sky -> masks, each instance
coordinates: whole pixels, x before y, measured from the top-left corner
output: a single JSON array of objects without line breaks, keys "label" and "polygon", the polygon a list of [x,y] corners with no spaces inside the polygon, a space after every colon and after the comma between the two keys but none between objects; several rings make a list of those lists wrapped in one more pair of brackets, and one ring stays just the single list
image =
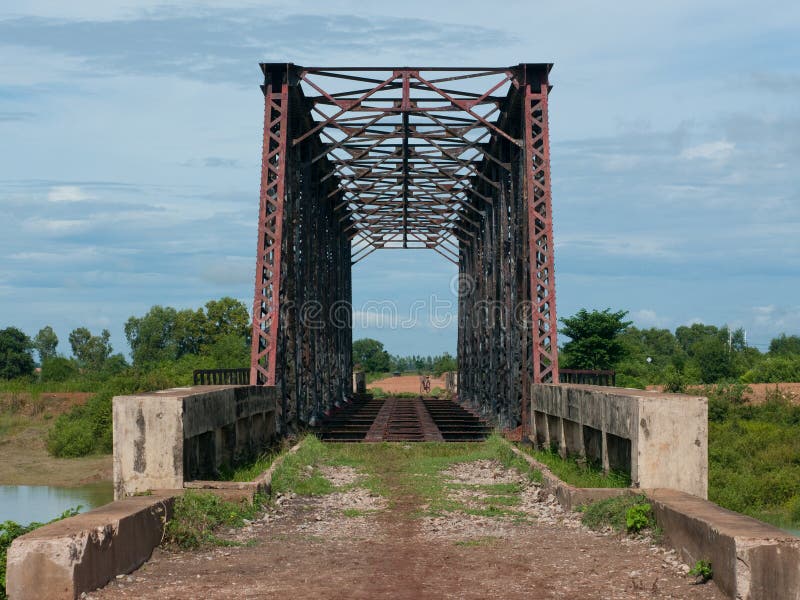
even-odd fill
[{"label": "sky", "polygon": [[[552,184],[558,315],[567,316],[582,308],[626,309],[637,326],[671,328],[698,321],[746,329],[749,343],[763,350],[774,335],[800,331],[800,3],[708,1],[614,2],[373,2],[333,0],[301,2],[205,2],[6,0],[0,6],[0,328],[16,325],[32,336],[44,325],[52,325],[62,341],[59,350],[68,354],[67,333],[78,326],[110,330],[115,351],[128,352],[123,322],[159,303],[185,309],[228,294],[252,306],[263,107],[259,62],[290,62],[312,66],[504,66],[525,62],[552,62],[550,107]],[[353,268],[355,335],[379,338],[394,355],[456,352],[455,318],[441,318],[440,307],[453,302],[456,267],[431,251],[378,251]]]}]

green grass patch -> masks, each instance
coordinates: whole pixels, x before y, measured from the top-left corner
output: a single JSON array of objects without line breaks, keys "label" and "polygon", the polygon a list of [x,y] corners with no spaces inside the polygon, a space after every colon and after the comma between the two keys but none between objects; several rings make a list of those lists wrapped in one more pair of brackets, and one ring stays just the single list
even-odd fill
[{"label": "green grass patch", "polygon": [[347,508],[342,511],[343,515],[350,518],[354,518],[372,515],[380,511],[375,510],[366,510],[351,508]]},{"label": "green grass patch", "polygon": [[222,471],[220,478],[222,481],[245,482],[252,481],[270,467],[280,453],[275,452],[261,454],[253,460],[239,465],[232,469]]},{"label": "green grass patch", "polygon": [[555,452],[547,450],[539,450],[527,445],[517,445],[520,449],[548,467],[557,477],[566,483],[577,487],[594,488],[623,488],[631,486],[631,480],[628,474],[615,471],[605,474],[602,469],[590,463],[584,463],[575,458],[569,457],[565,459]]},{"label": "green grass patch", "polygon": [[[625,495],[606,499],[595,502],[579,509],[583,514],[581,519],[583,524],[592,529],[599,530],[609,526],[616,531],[627,531],[629,511],[634,510],[638,514],[643,514],[651,518],[652,513],[649,509],[645,512],[641,507],[647,504],[647,498],[642,495]],[[655,521],[648,521],[648,523],[641,525],[639,529],[654,525]]]},{"label": "green grass patch", "polygon": [[272,487],[273,493],[286,493],[291,492],[303,496],[311,496],[328,494],[334,490],[333,485],[321,475],[319,468],[326,456],[328,451],[325,444],[312,435],[307,435],[303,439],[298,451],[292,454],[287,454],[281,464],[275,471],[272,478]]},{"label": "green grass patch", "polygon": [[228,502],[211,493],[188,491],[183,495],[176,499],[172,517],[166,526],[164,541],[167,545],[177,546],[182,549],[192,549],[215,545],[235,545],[217,537],[214,532],[221,527],[243,527],[245,519],[253,519],[261,509],[264,499],[258,496],[253,503],[245,502]]}]

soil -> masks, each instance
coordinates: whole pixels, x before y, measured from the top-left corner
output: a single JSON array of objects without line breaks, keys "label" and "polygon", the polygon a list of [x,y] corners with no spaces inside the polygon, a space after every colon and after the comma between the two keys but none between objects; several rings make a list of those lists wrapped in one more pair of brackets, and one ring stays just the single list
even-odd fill
[{"label": "soil", "polygon": [[19,422],[0,438],[0,485],[25,485],[76,486],[99,481],[110,481],[112,477],[112,459],[110,455],[94,456],[75,459],[61,459],[53,457],[46,452],[45,440],[54,418],[75,406],[84,404],[92,394],[86,393],[42,393],[35,404],[28,395],[0,393],[0,405],[6,415],[12,404]]},{"label": "soil", "polygon": [[453,500],[465,498],[479,506],[490,484],[515,483],[521,488],[514,515],[484,516],[455,511],[425,516],[425,508],[388,463],[382,476],[392,491],[392,503],[360,487],[351,469],[332,467],[325,474],[345,488],[322,497],[281,496],[265,514],[242,529],[226,533],[229,539],[243,545],[188,552],[156,551],[149,562],[131,575],[121,576],[101,590],[86,595],[88,599],[251,598],[467,598],[569,598],[696,598],[720,600],[724,597],[713,584],[695,585],[674,553],[654,545],[648,537],[631,538],[608,532],[594,532],[582,526],[576,514],[564,512],[554,498],[516,472],[504,469],[500,463],[485,460],[457,465],[444,472]]},{"label": "soil", "polygon": [[[748,384],[749,391],[745,392],[744,397],[746,401],[755,404],[760,404],[765,402],[768,394],[773,394],[777,389],[785,399],[795,404],[800,405],[800,383],[758,383],[754,384]],[[692,394],[692,393],[703,394],[704,390],[703,386],[691,386],[687,389],[687,393]],[[650,390],[663,391],[663,386],[646,386]]]},{"label": "soil", "polygon": [[[388,393],[420,393],[420,375],[402,375],[389,377],[374,381],[367,385],[367,389],[378,388]],[[445,389],[445,382],[443,378],[438,378],[431,376],[431,390],[436,388]]]}]

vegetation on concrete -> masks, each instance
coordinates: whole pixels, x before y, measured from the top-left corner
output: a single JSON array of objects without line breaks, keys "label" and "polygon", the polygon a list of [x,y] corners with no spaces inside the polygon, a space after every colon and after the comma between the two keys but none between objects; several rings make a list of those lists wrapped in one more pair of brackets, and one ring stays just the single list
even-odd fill
[{"label": "vegetation on concrete", "polygon": [[697,583],[705,583],[709,581],[713,578],[713,571],[711,563],[707,560],[698,560],[688,574],[697,578]]},{"label": "vegetation on concrete", "polygon": [[588,527],[597,530],[601,530],[609,527],[614,530],[619,532],[638,533],[646,529],[656,530],[656,525],[651,506],[644,495],[625,495],[616,497],[604,499],[579,508],[582,513],[582,523]]},{"label": "vegetation on concrete", "polygon": [[76,515],[80,511],[81,507],[79,506],[65,511],[59,516],[47,523],[34,522],[27,525],[21,525],[13,521],[0,522],[0,600],[7,600],[6,591],[6,581],[7,553],[10,546],[14,539],[32,531],[47,524]]},{"label": "vegetation on concrete", "polygon": [[601,467],[595,463],[579,457],[572,457],[562,458],[556,451],[548,449],[542,450],[526,444],[518,444],[517,447],[548,467],[556,477],[567,483],[576,487],[597,488],[622,488],[630,486],[631,480],[628,474],[616,471],[605,473]]},{"label": "vegetation on concrete", "polygon": [[194,549],[206,546],[219,545],[232,545],[231,543],[220,538],[215,534],[220,527],[238,528],[245,525],[245,520],[252,520],[257,516],[265,501],[264,497],[256,497],[252,504],[248,501],[238,502],[227,502],[212,493],[189,490],[175,500],[172,518],[167,522],[164,537],[164,544],[185,549]]}]

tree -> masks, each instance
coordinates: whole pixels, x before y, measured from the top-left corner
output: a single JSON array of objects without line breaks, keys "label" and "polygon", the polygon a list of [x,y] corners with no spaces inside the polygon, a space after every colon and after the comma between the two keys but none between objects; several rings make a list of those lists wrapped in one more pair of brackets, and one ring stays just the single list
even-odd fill
[{"label": "tree", "polygon": [[364,338],[353,342],[352,350],[354,363],[360,365],[362,369],[368,372],[388,372],[391,367],[391,362],[390,355],[384,350],[384,346],[380,341],[369,338]]},{"label": "tree", "polygon": [[702,382],[709,384],[734,376],[733,352],[729,349],[728,344],[717,336],[707,336],[696,341],[690,348],[690,356],[699,369]]},{"label": "tree", "polygon": [[110,332],[104,328],[99,336],[94,336],[86,327],[80,327],[72,331],[69,336],[69,340],[74,356],[82,367],[98,371],[104,367],[106,361],[112,352],[112,348],[110,344]]},{"label": "tree", "polygon": [[14,327],[9,327],[0,331],[0,378],[11,379],[33,374],[36,367],[31,353],[32,347],[31,341],[25,333]]},{"label": "tree", "polygon": [[448,353],[445,353],[440,356],[435,357],[433,360],[433,372],[438,376],[445,372],[453,371],[457,371],[458,368],[456,359]]},{"label": "tree", "polygon": [[78,375],[79,371],[78,367],[74,360],[61,356],[54,356],[48,358],[42,362],[41,369],[41,380],[45,382],[61,382],[66,381]]},{"label": "tree", "polygon": [[800,356],[800,336],[795,335],[787,336],[785,333],[780,335],[780,337],[772,339],[769,348],[769,354],[775,356],[787,356],[796,355]]},{"label": "tree", "polygon": [[39,354],[39,360],[42,365],[47,359],[56,357],[56,349],[59,341],[57,336],[51,326],[48,325],[39,330],[33,341],[33,346]]},{"label": "tree", "polygon": [[592,313],[583,308],[573,316],[561,319],[564,327],[558,331],[571,339],[563,346],[567,359],[565,367],[584,369],[611,369],[625,354],[625,347],[619,339],[620,334],[624,332],[631,322],[622,320],[628,313],[624,311],[613,312],[608,308],[602,311],[593,310]]}]

